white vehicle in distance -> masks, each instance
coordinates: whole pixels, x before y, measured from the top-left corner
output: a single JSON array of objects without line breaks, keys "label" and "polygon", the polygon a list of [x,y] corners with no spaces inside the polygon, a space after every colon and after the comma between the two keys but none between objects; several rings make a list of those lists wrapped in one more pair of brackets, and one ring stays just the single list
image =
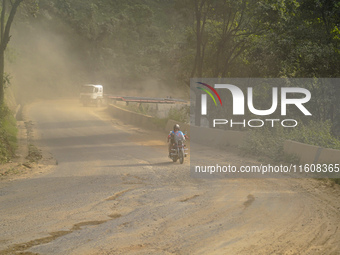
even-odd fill
[{"label": "white vehicle in distance", "polygon": [[104,97],[103,94],[103,87],[102,85],[86,84],[81,87],[80,98],[80,102],[85,106],[92,104],[93,104],[99,107],[102,105]]}]

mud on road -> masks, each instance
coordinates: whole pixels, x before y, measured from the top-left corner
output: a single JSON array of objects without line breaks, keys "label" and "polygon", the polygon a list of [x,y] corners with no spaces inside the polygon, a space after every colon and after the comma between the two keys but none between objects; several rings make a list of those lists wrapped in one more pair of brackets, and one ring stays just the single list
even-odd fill
[{"label": "mud on road", "polygon": [[[81,107],[78,103],[69,100],[42,102],[32,105],[28,111],[28,116],[33,124],[36,134],[34,143],[42,150],[52,154],[58,163],[49,170],[25,179],[0,182],[0,254],[29,254],[340,254],[340,187],[326,181],[299,179],[194,179],[190,177],[188,160],[182,165],[173,163],[167,158],[166,133],[144,130],[107,115],[103,109]],[[249,163],[255,160],[241,157],[232,152],[226,151],[222,155],[229,164]],[[217,153],[210,148],[204,156],[207,160]]]}]

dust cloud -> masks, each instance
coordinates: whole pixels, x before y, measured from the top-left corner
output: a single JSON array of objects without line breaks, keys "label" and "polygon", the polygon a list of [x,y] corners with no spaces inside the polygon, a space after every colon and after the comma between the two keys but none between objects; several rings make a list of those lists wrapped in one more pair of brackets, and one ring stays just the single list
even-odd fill
[{"label": "dust cloud", "polygon": [[33,19],[29,22],[16,22],[13,26],[11,31],[12,37],[7,51],[6,66],[6,72],[10,74],[11,80],[11,85],[15,92],[17,98],[17,102],[23,104],[42,99],[74,98],[79,96],[80,86],[83,84],[102,84],[104,87],[104,93],[126,96],[163,97],[184,98],[189,94],[175,86],[164,85],[160,79],[149,79],[141,81],[133,82],[124,81],[124,77],[120,77],[117,70],[102,70],[94,65],[94,61],[91,60],[91,53],[89,49],[93,48],[89,41],[83,39],[63,21],[44,13],[39,19]]},{"label": "dust cloud", "polygon": [[12,78],[11,83],[16,92],[19,103],[24,103],[33,101],[37,99],[47,99],[65,97],[73,97],[78,95],[80,85],[86,81],[91,80],[91,75],[88,71],[84,54],[81,50],[80,39],[75,36],[71,39],[70,33],[65,26],[58,23],[58,27],[50,27],[37,22],[30,24],[15,24],[12,31],[12,38],[9,45],[10,49],[7,59],[6,69]]},{"label": "dust cloud", "polygon": [[129,83],[123,87],[118,87],[111,92],[114,94],[126,96],[138,96],[147,97],[164,98],[168,97],[177,98],[186,98],[188,92],[183,88],[179,88],[175,86],[169,86],[165,84],[160,80],[150,78],[143,81],[140,81],[135,84]]}]

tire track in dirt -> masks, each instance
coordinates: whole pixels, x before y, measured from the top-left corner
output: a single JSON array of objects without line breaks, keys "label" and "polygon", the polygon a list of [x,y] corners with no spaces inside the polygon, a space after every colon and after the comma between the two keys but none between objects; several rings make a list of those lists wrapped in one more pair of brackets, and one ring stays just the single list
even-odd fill
[{"label": "tire track in dirt", "polygon": [[131,188],[129,189],[128,189],[118,192],[106,199],[104,200],[108,201],[112,201],[117,199],[117,198],[130,191],[134,189]]},{"label": "tire track in dirt", "polygon": [[[84,227],[88,227],[101,225],[108,222],[122,217],[122,214],[118,213],[114,213],[107,215],[110,219],[101,220],[97,220],[87,221],[81,222],[74,224],[70,230],[62,231],[58,231],[49,233],[49,236],[32,240],[24,243],[16,244],[11,246],[6,249],[0,251],[0,255],[12,255],[18,253],[28,255],[39,255],[39,253],[26,252],[31,248],[36,246],[50,243],[61,237],[68,235],[76,231],[80,231]],[[130,191],[134,188],[130,188],[116,193],[113,195],[105,199],[105,201],[113,201]]]}]

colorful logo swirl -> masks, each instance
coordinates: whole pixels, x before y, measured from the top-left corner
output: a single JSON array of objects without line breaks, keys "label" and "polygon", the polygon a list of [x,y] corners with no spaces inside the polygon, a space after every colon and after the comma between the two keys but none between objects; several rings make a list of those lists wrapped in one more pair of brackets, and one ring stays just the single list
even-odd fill
[{"label": "colorful logo swirl", "polygon": [[[218,98],[221,105],[222,107],[222,102],[220,97],[216,90],[211,86],[205,83],[199,82],[197,82],[197,83],[202,85],[210,89],[217,97]],[[211,92],[204,88],[198,87],[197,88],[204,91],[205,92],[211,97],[215,104],[216,107],[217,105],[216,101],[215,99]]]}]

